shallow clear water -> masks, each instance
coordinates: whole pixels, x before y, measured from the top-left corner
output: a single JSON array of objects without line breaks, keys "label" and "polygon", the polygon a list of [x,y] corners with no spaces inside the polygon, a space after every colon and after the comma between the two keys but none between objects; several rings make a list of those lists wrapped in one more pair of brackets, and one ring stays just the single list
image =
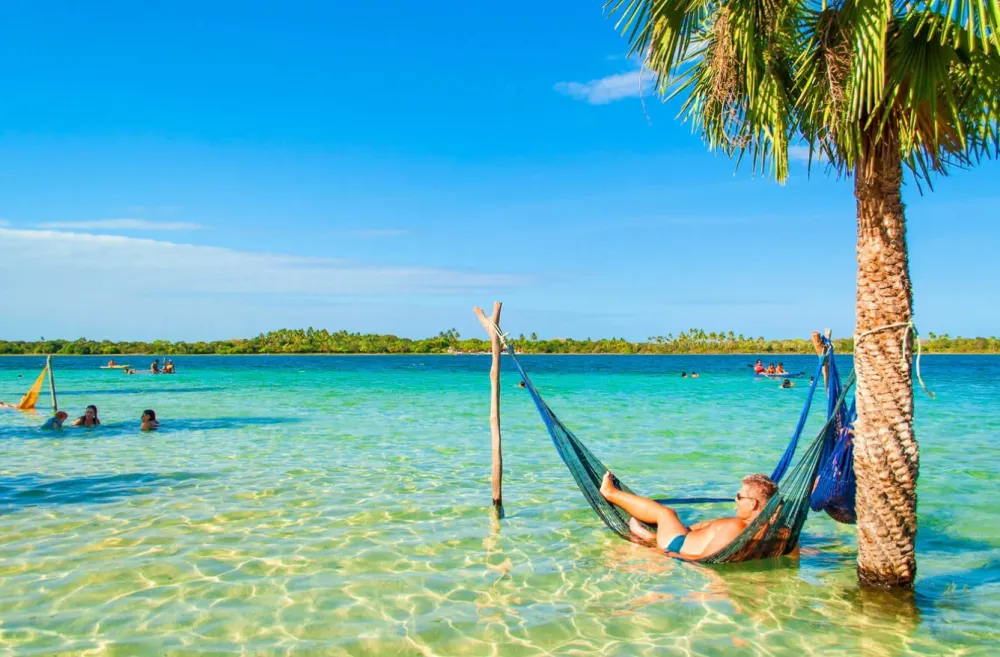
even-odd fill
[{"label": "shallow clear water", "polygon": [[[912,597],[863,591],[856,585],[854,530],[814,513],[804,529],[802,558],[710,568],[677,562],[619,540],[592,514],[557,455],[525,391],[508,372],[502,382],[506,519],[490,519],[489,357],[177,357],[177,376],[133,376],[97,369],[100,358],[55,359],[60,406],[76,417],[89,402],[99,406],[103,427],[46,433],[36,429],[47,416],[0,412],[0,655],[344,654],[507,655],[927,654],[994,654],[1000,635],[1000,524],[996,508],[1000,467],[1000,358],[940,356],[924,358],[923,373],[937,399],[917,398],[917,429],[921,447],[919,577]],[[727,494],[745,473],[771,471],[785,445],[803,402],[805,378],[792,391],[748,376],[747,357],[569,357],[525,357],[523,361],[552,407],[632,488],[660,495]],[[42,358],[0,358],[0,399],[15,403],[42,367]],[[153,407],[164,424],[157,433],[139,433],[138,415]],[[691,521],[731,510],[721,505],[685,510]],[[784,357],[789,370],[811,370],[814,358]],[[703,376],[681,380],[678,372],[694,368]]]}]

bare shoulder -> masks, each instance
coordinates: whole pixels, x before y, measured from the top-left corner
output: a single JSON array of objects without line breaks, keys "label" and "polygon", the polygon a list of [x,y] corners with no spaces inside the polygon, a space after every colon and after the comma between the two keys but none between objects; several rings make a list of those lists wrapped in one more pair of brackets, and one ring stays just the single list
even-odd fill
[{"label": "bare shoulder", "polygon": [[727,536],[733,538],[745,529],[748,524],[744,521],[735,517],[720,518],[715,522],[716,536],[719,537]]}]

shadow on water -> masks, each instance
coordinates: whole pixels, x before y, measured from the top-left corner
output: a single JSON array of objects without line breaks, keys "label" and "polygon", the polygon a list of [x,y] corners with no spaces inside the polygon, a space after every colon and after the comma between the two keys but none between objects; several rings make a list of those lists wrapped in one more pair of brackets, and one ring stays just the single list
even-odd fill
[{"label": "shadow on water", "polygon": [[202,431],[228,429],[237,429],[252,426],[264,426],[288,424],[301,422],[300,418],[269,416],[233,416],[229,417],[209,418],[159,418],[161,423],[160,430]]},{"label": "shadow on water", "polygon": [[35,473],[0,478],[0,514],[12,512],[23,507],[57,504],[103,503],[117,501],[126,497],[148,494],[167,488],[173,490],[197,486],[199,481],[211,478],[210,474],[185,472],[163,473],[146,473],[141,472],[110,475],[97,475],[85,477],[65,478],[50,477]]},{"label": "shadow on water", "polygon": [[70,396],[95,396],[118,395],[143,394],[171,394],[213,392],[224,390],[223,387],[213,386],[215,387],[174,387],[152,388],[130,388],[114,389],[114,388],[95,390],[59,390],[58,395],[60,398]]},{"label": "shadow on water", "polygon": [[[122,436],[132,436],[141,434],[139,415],[132,421],[107,422],[97,427],[79,427],[65,426],[62,430],[53,431],[40,429],[40,425],[48,416],[39,414],[36,426],[0,426],[0,440],[9,438],[43,440],[101,439]],[[214,418],[171,418],[160,415],[160,429],[154,435],[178,431],[198,431],[233,430],[250,427],[274,426],[301,422],[301,418],[257,416],[230,416]]]}]

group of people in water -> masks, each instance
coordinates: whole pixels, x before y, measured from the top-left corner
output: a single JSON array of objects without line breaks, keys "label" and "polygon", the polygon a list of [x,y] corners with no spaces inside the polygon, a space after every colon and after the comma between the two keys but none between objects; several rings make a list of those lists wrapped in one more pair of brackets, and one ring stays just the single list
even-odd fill
[{"label": "group of people in water", "polygon": [[765,367],[763,364],[761,359],[758,359],[754,365],[754,370],[755,374],[760,374],[772,376],[777,375],[784,375],[789,373],[784,368],[782,363],[780,362],[776,364],[772,363]]},{"label": "group of people in water", "polygon": [[[73,421],[70,426],[77,427],[93,427],[101,425],[97,407],[93,405],[87,405],[84,414]],[[44,430],[61,430],[70,416],[64,411],[58,411],[40,427]],[[147,409],[142,412],[140,430],[145,431],[155,430],[160,426],[154,410]]]},{"label": "group of people in water", "polygon": [[[161,369],[159,359],[155,359],[149,367],[149,372],[153,374],[175,374],[176,370],[172,360],[165,358]],[[119,365],[114,359],[110,359],[106,367],[108,369],[122,369],[125,374],[137,374],[137,371],[127,365]]]}]

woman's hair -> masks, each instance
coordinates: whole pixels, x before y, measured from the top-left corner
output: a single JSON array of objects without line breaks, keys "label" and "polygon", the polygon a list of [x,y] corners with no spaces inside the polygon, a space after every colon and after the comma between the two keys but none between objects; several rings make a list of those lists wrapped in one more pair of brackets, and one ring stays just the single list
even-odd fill
[{"label": "woman's hair", "polygon": [[98,414],[98,410],[96,406],[97,405],[88,405],[85,410],[93,410],[95,416],[99,415]]},{"label": "woman's hair", "polygon": [[151,409],[148,409],[143,411],[143,416],[149,416],[149,420],[150,419],[155,421],[156,419],[155,411]]}]

